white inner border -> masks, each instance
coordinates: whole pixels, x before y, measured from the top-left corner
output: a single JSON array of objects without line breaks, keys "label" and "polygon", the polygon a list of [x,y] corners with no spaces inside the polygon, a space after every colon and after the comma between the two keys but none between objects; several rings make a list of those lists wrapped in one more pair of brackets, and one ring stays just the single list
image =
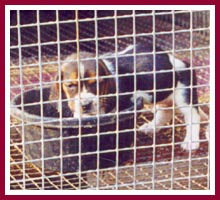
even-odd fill
[{"label": "white inner border", "polygon": [[[123,195],[215,195],[215,6],[213,5],[146,5],[146,9],[144,5],[74,5],[5,5],[5,48],[6,52],[5,57],[5,125],[5,195],[51,195],[51,193],[54,195]],[[51,190],[44,190],[40,191],[34,190],[10,190],[10,36],[10,10],[36,10],[41,10],[146,10],[194,10],[192,11],[201,10],[210,10],[210,95],[210,117],[210,142],[209,146],[210,150],[209,154],[210,156],[210,190],[149,190],[124,190],[119,191],[99,190],[58,190],[51,192]]]}]

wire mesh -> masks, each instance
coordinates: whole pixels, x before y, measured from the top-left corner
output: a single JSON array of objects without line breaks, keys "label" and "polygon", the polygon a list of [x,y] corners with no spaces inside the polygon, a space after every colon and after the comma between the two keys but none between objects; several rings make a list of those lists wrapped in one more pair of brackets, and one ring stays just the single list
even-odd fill
[{"label": "wire mesh", "polygon": [[[12,190],[24,189],[41,190],[61,189],[65,190],[78,189],[141,190],[165,190],[170,189],[191,190],[209,190],[209,150],[208,141],[205,136],[208,122],[201,122],[200,140],[200,148],[196,151],[183,151],[180,146],[184,138],[186,130],[184,119],[177,109],[171,123],[164,127],[157,134],[147,135],[132,134],[134,141],[132,145],[124,150],[129,152],[130,157],[122,165],[118,159],[120,155],[119,145],[120,137],[116,134],[119,129],[119,111],[116,116],[117,121],[115,130],[116,140],[116,148],[109,150],[103,150],[116,153],[116,166],[112,166],[106,169],[96,168],[87,170],[80,167],[76,170],[65,171],[65,160],[73,159],[70,163],[74,165],[75,157],[81,163],[81,157],[91,155],[84,152],[74,152],[70,149],[66,153],[62,151],[51,157],[47,157],[47,143],[54,146],[58,145],[60,149],[65,149],[65,140],[78,138],[80,145],[83,140],[82,136],[74,136],[66,137],[61,117],[59,118],[60,134],[52,138],[47,137],[47,123],[43,121],[43,87],[52,85],[57,72],[59,73],[61,61],[68,55],[78,50],[83,51],[95,52],[100,55],[113,51],[117,54],[131,44],[140,43],[159,46],[167,53],[175,53],[175,56],[190,63],[196,71],[198,82],[197,86],[199,100],[198,104],[205,113],[209,116],[209,98],[210,94],[209,73],[209,44],[210,40],[209,11],[152,11],[148,10],[138,11],[127,11],[123,10],[113,11],[24,11],[11,11],[10,34],[10,89],[11,101],[16,95],[21,94],[21,104],[22,112],[29,105],[24,102],[23,92],[31,89],[40,88],[40,101],[35,104],[40,105],[41,122],[26,122],[23,115],[20,121],[11,115],[10,128],[10,170],[11,176],[10,185]],[[144,105],[145,112],[136,110],[134,118],[135,130],[144,123],[149,123],[153,117],[154,109],[148,105]],[[94,154],[99,158],[101,150],[97,148],[102,140],[98,137],[95,141],[97,150]],[[34,125],[38,126],[38,138],[30,136]],[[38,152],[41,148],[40,153],[30,158],[28,152]],[[56,163],[57,168],[50,168],[51,161]]]}]

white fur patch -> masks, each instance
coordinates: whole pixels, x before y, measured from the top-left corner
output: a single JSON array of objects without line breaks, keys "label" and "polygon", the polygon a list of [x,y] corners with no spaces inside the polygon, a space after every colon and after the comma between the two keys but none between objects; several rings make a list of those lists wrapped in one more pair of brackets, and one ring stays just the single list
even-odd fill
[{"label": "white fur patch", "polygon": [[107,68],[111,73],[113,76],[115,73],[115,69],[113,65],[113,63],[106,59],[102,59],[102,60]]},{"label": "white fur patch", "polygon": [[91,93],[88,93],[85,87],[84,86],[80,94],[78,94],[76,98],[73,100],[76,102],[74,102],[76,106],[75,107],[74,113],[74,117],[79,118],[83,116],[87,116],[83,114],[82,110],[82,106],[88,104],[89,102],[93,102],[91,103],[93,104],[95,109],[97,110],[97,107],[94,105],[97,105],[97,99],[95,95]]},{"label": "white fur patch", "polygon": [[187,105],[185,101],[184,100],[185,93],[183,92],[185,92],[185,88],[183,87],[187,87],[185,85],[179,82],[178,81],[175,91],[175,104],[179,105],[180,106],[185,106]]},{"label": "white fur patch", "polygon": [[138,129],[142,131],[147,135],[149,135],[154,133],[154,130],[158,131],[164,126],[168,123],[169,123],[172,118],[173,114],[173,112],[172,108],[170,109],[166,109],[162,110],[164,109],[162,108],[167,106],[157,105],[156,108],[156,112],[154,118],[151,122],[147,124],[147,123],[144,124]]},{"label": "white fur patch", "polygon": [[82,63],[81,61],[79,65],[80,69],[80,74],[81,78],[84,78],[85,72],[85,67]]},{"label": "white fur patch", "polygon": [[179,108],[179,109],[184,116],[185,122],[187,127],[186,130],[186,134],[183,145],[182,143],[181,146],[181,147],[186,150],[193,150],[198,149],[199,145],[199,141],[200,125],[200,117],[199,113],[197,109],[187,104],[184,99],[185,95],[185,89],[182,87],[185,87],[185,85],[181,83],[178,83],[175,92],[175,103]]},{"label": "white fur patch", "polygon": [[169,59],[171,63],[174,67],[176,69],[182,69],[186,67],[185,63],[179,59],[175,58],[173,55],[169,54],[168,53]]},{"label": "white fur patch", "polygon": [[199,145],[199,140],[200,124],[200,116],[197,111],[196,108],[192,108],[190,107],[188,108],[182,108],[180,109],[184,116],[185,121],[187,130],[186,133],[185,140],[184,138],[184,143],[182,144],[181,145],[182,148],[188,150],[193,150],[198,149]]},{"label": "white fur patch", "polygon": [[[140,91],[136,91],[135,98],[138,99],[140,97],[142,97],[144,101],[144,103],[148,104],[152,104],[152,102],[153,96],[147,93],[148,92]],[[134,102],[134,95],[131,99],[132,102]]]}]

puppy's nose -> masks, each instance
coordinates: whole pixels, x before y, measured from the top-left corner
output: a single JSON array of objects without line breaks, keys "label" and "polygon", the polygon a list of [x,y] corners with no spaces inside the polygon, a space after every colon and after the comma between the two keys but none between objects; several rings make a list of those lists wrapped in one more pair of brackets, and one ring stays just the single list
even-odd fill
[{"label": "puppy's nose", "polygon": [[92,105],[92,101],[85,101],[81,102],[81,104],[83,111],[86,111],[91,109]]}]

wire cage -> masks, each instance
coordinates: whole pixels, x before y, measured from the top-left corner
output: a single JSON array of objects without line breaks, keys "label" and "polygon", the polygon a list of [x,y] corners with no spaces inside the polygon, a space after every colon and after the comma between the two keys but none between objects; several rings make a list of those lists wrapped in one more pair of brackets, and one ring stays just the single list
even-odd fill
[{"label": "wire cage", "polygon": [[[50,107],[46,110],[44,106],[48,101],[49,88],[54,84],[56,75],[60,70],[61,63],[66,57],[74,52],[81,51],[94,52],[96,56],[121,51],[130,45],[141,43],[153,46],[159,46],[164,52],[174,54],[177,58],[189,62],[196,73],[197,79],[198,105],[209,117],[209,108],[210,86],[209,79],[210,63],[210,12],[206,10],[106,10],[39,10],[10,10],[10,97],[12,101],[10,123],[10,190],[76,190],[81,189],[104,190],[206,190],[210,189],[209,174],[209,142],[205,135],[210,121],[201,121],[200,140],[200,146],[198,150],[192,151],[185,151],[180,146],[186,133],[186,126],[182,114],[176,109],[171,122],[165,127],[151,135],[139,134],[137,130],[143,123],[148,123],[152,120],[155,109],[148,105],[144,105],[144,110],[135,109],[131,111],[127,110],[124,115],[118,112],[112,119],[111,115],[106,118],[97,118],[94,123],[101,124],[94,129],[90,129],[91,121],[89,125],[89,134],[83,127],[84,123],[83,119],[79,119],[77,128],[72,131],[73,123],[71,118],[64,122],[62,116],[58,116],[56,122],[45,114],[52,115],[57,112]],[[33,119],[35,107],[39,116],[37,120]],[[107,164],[110,160],[114,164]],[[14,111],[16,109],[21,112]]]}]

